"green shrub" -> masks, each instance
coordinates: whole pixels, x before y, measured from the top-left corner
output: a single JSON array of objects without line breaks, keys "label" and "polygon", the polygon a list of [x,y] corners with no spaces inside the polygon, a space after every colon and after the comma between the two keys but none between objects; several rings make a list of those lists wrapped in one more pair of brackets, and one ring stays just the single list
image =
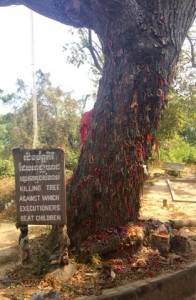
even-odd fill
[{"label": "green shrub", "polygon": [[175,138],[174,138],[163,145],[162,146],[160,150],[160,155],[161,161],[167,161],[183,163],[192,164],[196,163],[196,148],[184,140],[183,138],[179,136],[175,136]]},{"label": "green shrub", "polygon": [[65,158],[65,168],[69,170],[73,170],[76,166],[78,162],[78,153],[74,151],[70,148],[68,148],[66,149]]},{"label": "green shrub", "polygon": [[14,168],[13,161],[11,160],[4,160],[0,159],[0,178],[14,176]]}]

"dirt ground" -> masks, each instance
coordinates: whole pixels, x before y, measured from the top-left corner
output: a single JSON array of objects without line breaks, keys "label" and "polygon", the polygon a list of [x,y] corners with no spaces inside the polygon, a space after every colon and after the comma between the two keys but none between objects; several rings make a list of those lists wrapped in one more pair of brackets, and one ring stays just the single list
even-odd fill
[{"label": "dirt ground", "polygon": [[[180,180],[172,177],[169,177],[172,187],[179,201],[173,201],[166,179],[162,171],[153,170],[150,174],[149,179],[146,183],[141,201],[141,205],[140,218],[143,219],[151,219],[150,218],[162,221],[173,220],[184,220],[182,221],[191,220],[196,221],[196,175],[195,170],[189,171],[189,170],[184,174]],[[20,265],[20,256],[18,244],[19,231],[16,228],[14,222],[10,220],[9,210],[10,208],[7,209],[7,214],[1,214],[0,229],[0,300],[3,299],[4,295],[9,295],[8,299],[19,300],[30,299],[30,296],[39,288],[36,284],[30,288],[27,283],[19,287],[19,292],[15,290],[12,292],[12,286],[18,283],[18,282],[8,276],[9,271],[16,268]],[[30,226],[29,231],[29,237],[32,241],[42,233],[47,231],[46,230],[45,226]],[[186,228],[187,234],[196,240],[196,230],[195,226],[190,228]],[[29,290],[29,296],[23,297],[13,295],[16,291],[17,295],[23,294],[24,290]],[[66,297],[62,299],[75,299],[71,297]],[[6,220],[6,216],[8,216],[8,220]],[[2,221],[2,215],[4,218]]]},{"label": "dirt ground", "polygon": [[[18,266],[19,265],[20,257],[18,242],[19,235],[20,231],[16,229],[15,223],[11,222],[2,221],[0,224],[0,276],[0,288],[1,286],[1,282],[8,277],[6,276],[7,272],[7,271]],[[32,240],[46,230],[41,226],[35,226],[29,225],[29,236],[30,240]]]},{"label": "dirt ground", "polygon": [[[146,219],[155,218],[161,221],[173,220],[177,219],[182,220],[196,220],[196,180],[188,179],[185,181],[181,181],[173,179],[170,179],[171,184],[172,188],[175,193],[177,201],[173,201],[168,185],[165,178],[159,179],[154,179],[147,184],[144,189],[144,193],[141,202],[140,219]],[[167,203],[164,207],[163,203]]]}]

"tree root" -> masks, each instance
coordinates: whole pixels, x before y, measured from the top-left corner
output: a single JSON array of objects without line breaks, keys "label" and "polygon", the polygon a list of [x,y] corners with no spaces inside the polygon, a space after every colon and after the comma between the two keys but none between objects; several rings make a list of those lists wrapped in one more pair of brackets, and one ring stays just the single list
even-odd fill
[{"label": "tree root", "polygon": [[164,222],[158,220],[154,220],[150,219],[145,221],[138,222],[138,224],[128,223],[126,226],[117,228],[110,228],[95,235],[89,237],[80,245],[78,256],[80,261],[85,263],[90,262],[94,255],[98,255],[104,258],[116,254],[133,256],[137,252],[142,245],[156,249],[163,255],[168,253],[169,251],[174,250],[183,252],[189,250],[189,244],[188,235],[181,229],[184,227],[192,227],[196,226],[196,221],[187,220],[185,221],[175,220]]},{"label": "tree root", "polygon": [[196,227],[196,220],[170,220],[170,221],[172,228],[177,229],[179,229],[185,227]]}]

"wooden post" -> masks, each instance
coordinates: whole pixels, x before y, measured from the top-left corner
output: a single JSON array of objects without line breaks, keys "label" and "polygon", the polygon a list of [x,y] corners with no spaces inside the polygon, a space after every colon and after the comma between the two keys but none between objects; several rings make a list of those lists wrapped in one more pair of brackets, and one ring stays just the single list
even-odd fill
[{"label": "wooden post", "polygon": [[70,244],[70,241],[67,232],[67,226],[65,225],[61,225],[59,226],[58,227],[58,233],[60,244],[60,252],[59,261],[59,265],[68,265],[69,263],[68,248]]},{"label": "wooden post", "polygon": [[163,207],[167,207],[167,199],[163,199]]},{"label": "wooden post", "polygon": [[30,251],[28,235],[28,225],[19,225],[20,232],[21,232],[19,236],[20,253],[21,262],[22,264],[26,264],[30,262]]}]

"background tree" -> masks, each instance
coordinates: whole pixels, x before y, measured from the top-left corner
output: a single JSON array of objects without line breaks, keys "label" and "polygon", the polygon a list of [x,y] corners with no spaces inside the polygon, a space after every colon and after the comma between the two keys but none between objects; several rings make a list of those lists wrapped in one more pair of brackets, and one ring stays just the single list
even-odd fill
[{"label": "background tree", "polygon": [[189,43],[191,39],[192,47],[187,43],[184,48],[181,54],[178,65],[177,70],[177,74],[175,82],[174,88],[176,92],[180,98],[179,104],[183,110],[184,118],[184,124],[183,128],[179,134],[188,142],[194,145],[196,142],[196,65],[194,64],[195,58],[196,53],[193,47],[195,45],[196,35],[195,27],[194,25],[189,34]]},{"label": "background tree", "polygon": [[[173,77],[173,69],[176,64],[186,35],[195,17],[196,5],[196,0],[161,0],[157,1],[141,0],[131,0],[127,1],[115,0],[104,1],[100,0],[76,0],[54,1],[22,0],[21,3],[42,14],[68,25],[83,27],[94,30],[100,39],[104,56],[103,74],[100,83],[92,121],[88,133],[87,138],[80,155],[78,166],[74,174],[68,193],[68,229],[72,243],[78,244],[89,235],[106,227],[123,225],[129,220],[136,221],[138,217],[140,193],[144,180],[144,174],[143,165],[149,157],[156,129],[160,121],[162,111],[167,101],[167,91]],[[18,1],[10,0],[1,0],[0,5],[18,4]]]},{"label": "background tree", "polygon": [[170,89],[169,102],[164,111],[160,125],[156,133],[156,141],[154,149],[157,150],[152,153],[152,157],[149,161],[154,163],[166,161],[189,163],[196,163],[196,150],[193,146],[195,142],[194,138],[196,127],[196,118],[192,110],[194,103],[195,99],[190,97],[190,95],[186,97],[179,94],[173,88],[172,92]]},{"label": "background tree", "polygon": [[[58,87],[52,87],[50,80],[50,76],[40,70],[36,72],[36,88],[38,107],[39,146],[40,147],[62,147],[66,153],[66,168],[73,169],[77,162],[80,147],[79,134],[79,130],[81,111],[81,103],[72,98],[70,93],[65,93]],[[20,144],[27,148],[32,148],[33,132],[33,112],[32,95],[28,92],[28,88],[23,84],[23,89],[19,83],[23,82],[18,80],[17,85],[16,92],[8,95],[2,95],[1,99],[11,107],[12,107],[12,112],[1,117],[1,123],[0,125],[2,129],[0,137],[0,149],[2,157],[9,159],[11,155],[12,148],[20,146]]]},{"label": "background tree", "polygon": [[[188,39],[185,39],[184,45],[177,64],[175,74],[176,72],[175,79],[170,89],[169,98],[169,102],[163,114],[162,120],[156,135],[157,135],[158,144],[160,148],[159,156],[159,160],[170,161],[189,163],[196,163],[196,149],[195,151],[194,146],[196,139],[196,87],[196,69],[194,65],[195,55],[194,47],[196,35],[195,26],[194,24],[188,34]],[[153,155],[153,160],[157,155]]]}]

